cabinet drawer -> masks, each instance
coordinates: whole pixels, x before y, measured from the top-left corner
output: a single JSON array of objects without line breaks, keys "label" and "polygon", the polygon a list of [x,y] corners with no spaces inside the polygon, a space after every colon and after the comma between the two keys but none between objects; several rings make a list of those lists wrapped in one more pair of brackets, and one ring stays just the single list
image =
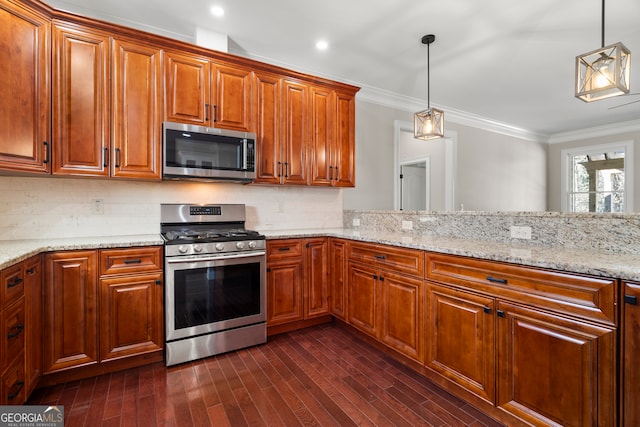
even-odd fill
[{"label": "cabinet drawer", "polygon": [[613,279],[592,277],[564,272],[540,269],[509,264],[448,255],[428,254],[426,278],[446,284],[452,284],[479,291],[501,298],[534,305],[538,307],[584,318],[614,326],[617,321],[616,310],[617,280]]},{"label": "cabinet drawer", "polygon": [[2,381],[0,384],[0,405],[22,405],[26,400],[25,366],[23,358],[18,358],[12,365],[5,370],[1,377]]},{"label": "cabinet drawer", "polygon": [[302,257],[302,239],[285,239],[281,240],[267,240],[267,261],[274,261],[284,259],[295,258]]},{"label": "cabinet drawer", "polygon": [[0,280],[2,287],[0,290],[0,306],[5,306],[18,299],[24,294],[24,263],[20,262],[1,271],[0,274]]},{"label": "cabinet drawer", "polygon": [[0,371],[5,369],[9,365],[23,352],[25,344],[25,314],[24,297],[9,306],[4,308],[0,317],[1,321],[0,328],[2,335],[0,338],[1,347],[0,364]]},{"label": "cabinet drawer", "polygon": [[100,250],[100,275],[107,275],[133,273],[162,270],[162,247],[151,247],[147,248],[136,248],[118,249]]},{"label": "cabinet drawer", "polygon": [[350,242],[348,246],[348,257],[350,260],[357,261],[378,266],[385,266],[392,267],[395,272],[402,272],[418,276],[423,276],[424,268],[424,252],[412,249],[407,249],[384,245]]}]

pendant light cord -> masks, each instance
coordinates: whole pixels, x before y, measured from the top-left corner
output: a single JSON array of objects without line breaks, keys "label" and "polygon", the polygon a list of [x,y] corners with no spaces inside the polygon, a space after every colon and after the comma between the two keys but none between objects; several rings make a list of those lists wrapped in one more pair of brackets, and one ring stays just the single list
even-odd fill
[{"label": "pendant light cord", "polygon": [[427,46],[427,107],[429,111],[430,109],[430,53],[429,55],[430,49],[430,43],[428,43]]},{"label": "pendant light cord", "polygon": [[601,47],[605,47],[605,0],[602,0],[602,9],[601,34]]}]

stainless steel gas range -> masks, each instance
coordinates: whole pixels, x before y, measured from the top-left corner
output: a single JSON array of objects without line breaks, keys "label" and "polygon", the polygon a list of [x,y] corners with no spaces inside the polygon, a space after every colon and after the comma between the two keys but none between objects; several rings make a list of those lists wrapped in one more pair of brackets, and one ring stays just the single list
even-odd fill
[{"label": "stainless steel gas range", "polygon": [[257,232],[245,229],[245,204],[161,204],[161,233],[165,242],[165,286],[166,366],[173,365],[266,342],[266,250],[265,237]]}]

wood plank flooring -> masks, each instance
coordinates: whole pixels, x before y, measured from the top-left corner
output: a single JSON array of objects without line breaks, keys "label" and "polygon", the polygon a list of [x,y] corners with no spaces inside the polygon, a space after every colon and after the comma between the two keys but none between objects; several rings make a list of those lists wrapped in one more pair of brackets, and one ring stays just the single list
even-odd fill
[{"label": "wood plank flooring", "polygon": [[294,426],[302,425],[329,426],[501,426],[496,421],[434,385],[426,379],[361,340],[340,325],[328,324],[270,337],[267,344],[237,351],[169,368],[160,363],[94,378],[36,390],[28,404],[64,405],[66,427],[81,426]]}]

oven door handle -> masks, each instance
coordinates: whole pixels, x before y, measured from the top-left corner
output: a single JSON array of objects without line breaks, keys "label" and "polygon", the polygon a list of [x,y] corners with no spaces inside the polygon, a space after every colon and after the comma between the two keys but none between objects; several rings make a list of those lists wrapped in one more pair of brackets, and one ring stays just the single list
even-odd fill
[{"label": "oven door handle", "polygon": [[203,262],[225,260],[233,259],[248,258],[267,255],[263,250],[258,252],[233,253],[229,254],[220,254],[213,256],[191,257],[186,257],[166,258],[166,262],[170,264],[188,263],[199,262]]}]

